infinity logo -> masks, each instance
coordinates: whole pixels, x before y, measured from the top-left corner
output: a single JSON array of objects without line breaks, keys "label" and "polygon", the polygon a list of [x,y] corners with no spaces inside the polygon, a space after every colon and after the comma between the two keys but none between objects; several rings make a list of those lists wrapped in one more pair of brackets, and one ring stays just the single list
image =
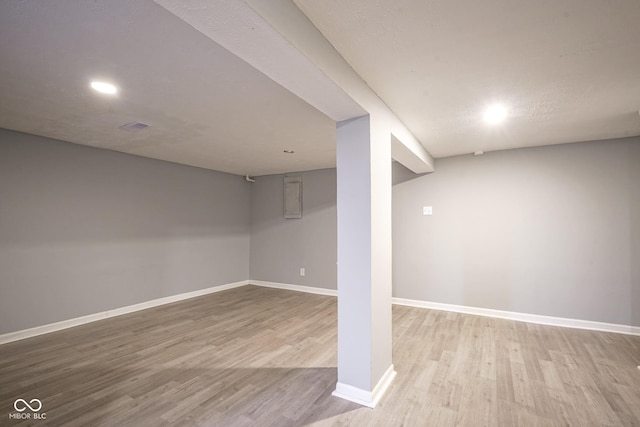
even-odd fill
[{"label": "infinity logo", "polygon": [[[33,412],[37,412],[41,410],[42,408],[42,402],[38,399],[31,399],[28,404],[24,399],[17,399],[14,403],[14,409],[19,412],[23,412],[28,408]],[[19,403],[23,404],[19,406]],[[35,404],[32,407],[31,404]],[[37,404],[37,408],[35,407]]]}]

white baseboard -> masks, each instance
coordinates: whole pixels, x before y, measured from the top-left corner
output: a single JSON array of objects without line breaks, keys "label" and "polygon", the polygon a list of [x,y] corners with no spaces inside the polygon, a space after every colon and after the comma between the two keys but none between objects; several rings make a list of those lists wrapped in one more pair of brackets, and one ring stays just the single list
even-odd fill
[{"label": "white baseboard", "polygon": [[[544,325],[564,327],[597,331],[619,333],[631,335],[640,335],[640,327],[634,326],[576,319],[564,318],[506,311],[425,301],[392,297],[392,304],[400,305],[477,315],[525,322]],[[249,280],[250,283],[260,286],[318,294],[324,295],[337,296],[337,290],[272,282],[268,282],[255,280]]]},{"label": "white baseboard", "polygon": [[564,327],[606,332],[611,332],[632,335],[640,335],[640,327],[583,320],[530,314],[490,309],[424,301],[400,298],[393,297],[392,304],[454,312],[498,318],[552,326]]},{"label": "white baseboard", "polygon": [[215,286],[208,288],[180,294],[169,296],[115,309],[44,325],[24,330],[4,334],[0,336],[0,344],[3,344],[48,333],[65,329],[84,324],[154,307],[180,301],[242,286],[249,285],[249,280]]},{"label": "white baseboard", "polygon": [[[576,319],[565,318],[506,311],[474,307],[416,300],[393,297],[392,304],[470,314],[512,320],[544,325],[564,327],[597,331],[618,333],[632,335],[640,335],[640,327],[634,326]],[[253,280],[248,281],[254,285],[309,293],[333,296],[337,296],[338,291],[329,289],[272,282]]]},{"label": "white baseboard", "polygon": [[[161,298],[141,303],[89,315],[23,330],[0,335],[0,344],[3,344],[76,326],[96,321],[145,309],[251,284],[258,286],[332,296],[337,296],[337,290],[306,286],[255,280],[245,280],[237,282],[215,286],[208,288],[176,295]],[[634,326],[538,315],[473,307],[431,302],[393,297],[392,304],[470,314],[547,325],[626,334],[640,336],[640,327]]]},{"label": "white baseboard", "polygon": [[392,382],[396,375],[396,372],[393,365],[390,365],[371,392],[369,391],[339,382],[336,384],[336,388],[332,395],[367,407],[374,408],[378,403]]},{"label": "white baseboard", "polygon": [[280,283],[264,281],[254,280],[247,281],[251,284],[258,286],[273,288],[288,290],[302,292],[315,294],[333,296],[337,296],[338,294],[337,290],[306,286]]}]

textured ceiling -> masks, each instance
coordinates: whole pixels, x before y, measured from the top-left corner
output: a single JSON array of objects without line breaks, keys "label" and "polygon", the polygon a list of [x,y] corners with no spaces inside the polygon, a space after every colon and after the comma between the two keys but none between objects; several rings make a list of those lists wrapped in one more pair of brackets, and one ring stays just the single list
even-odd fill
[{"label": "textured ceiling", "polygon": [[[640,0],[555,0],[533,1],[493,0],[480,2],[404,0],[293,0],[369,85],[401,119],[434,157],[441,157],[472,152],[640,135]],[[507,122],[498,127],[488,128],[481,119],[484,106],[495,101],[505,102],[511,111]]]},{"label": "textured ceiling", "polygon": [[[335,166],[335,122],[181,20],[150,0],[81,1],[59,0],[53,2],[4,0],[0,5],[0,127],[118,151],[238,174],[258,175]],[[99,95],[88,88],[92,79],[109,79],[119,85],[120,93],[115,97]],[[120,130],[119,126],[133,121],[143,122],[152,126],[136,133]],[[283,153],[284,149],[296,150],[294,156]]]},{"label": "textured ceiling", "polygon": [[[265,22],[253,21],[256,17],[242,0],[197,1],[157,0],[174,13],[149,0],[43,1],[35,0],[3,0],[0,9],[0,127],[123,152],[239,174],[260,175],[335,166],[335,119],[360,110],[327,76],[312,68],[313,53],[305,57]],[[510,148],[640,135],[640,0],[575,0],[526,2],[503,0],[480,2],[392,0],[275,0],[258,3],[264,8],[293,1],[430,152],[437,157]],[[484,105],[500,100],[510,107],[510,119],[500,127],[489,128],[480,121]],[[93,79],[113,80],[121,89],[112,99],[92,92],[87,85]],[[152,126],[134,134],[118,127],[137,120]],[[320,108],[325,115],[291,92],[287,88]],[[296,150],[296,155],[285,155],[284,149]],[[234,25],[244,19],[245,26]]]}]

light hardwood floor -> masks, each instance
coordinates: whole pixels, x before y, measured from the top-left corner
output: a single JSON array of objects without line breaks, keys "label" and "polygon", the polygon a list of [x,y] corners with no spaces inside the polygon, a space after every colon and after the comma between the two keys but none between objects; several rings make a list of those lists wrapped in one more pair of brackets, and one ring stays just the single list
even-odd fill
[{"label": "light hardwood floor", "polygon": [[[393,306],[394,361],[398,375],[375,411],[331,396],[336,380],[336,299],[332,297],[246,286],[0,346],[0,425],[141,426],[188,425],[235,426],[290,426],[313,425],[367,426],[538,426],[640,426],[640,337],[551,327],[440,311]],[[7,419],[16,398],[41,399],[48,420],[28,423]]]}]

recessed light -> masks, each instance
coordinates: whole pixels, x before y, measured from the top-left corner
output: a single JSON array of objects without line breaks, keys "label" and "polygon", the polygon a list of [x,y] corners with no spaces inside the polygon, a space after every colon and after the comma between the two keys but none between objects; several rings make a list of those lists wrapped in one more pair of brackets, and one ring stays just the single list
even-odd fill
[{"label": "recessed light", "polygon": [[104,82],[96,81],[92,81],[90,85],[93,89],[101,93],[108,94],[116,94],[117,92],[117,88],[112,84]]},{"label": "recessed light", "polygon": [[284,153],[290,154],[294,154],[294,151],[292,150],[283,150]]},{"label": "recessed light", "polygon": [[507,116],[508,112],[506,107],[502,104],[496,103],[497,104],[492,104],[487,107],[484,112],[483,119],[486,123],[493,125],[498,124],[504,121]]}]

